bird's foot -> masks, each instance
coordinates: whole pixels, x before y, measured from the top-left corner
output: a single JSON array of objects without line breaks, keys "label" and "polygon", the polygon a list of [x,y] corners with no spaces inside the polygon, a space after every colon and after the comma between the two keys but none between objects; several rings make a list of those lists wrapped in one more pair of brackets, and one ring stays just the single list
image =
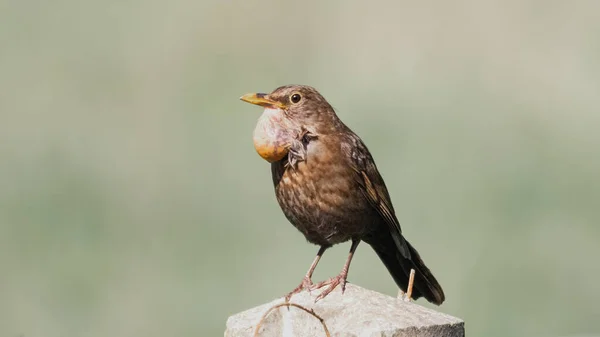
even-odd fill
[{"label": "bird's foot", "polygon": [[348,276],[343,273],[324,281],[318,283],[312,286],[309,290],[314,290],[319,289],[325,286],[329,286],[321,292],[315,299],[315,303],[326,297],[329,294],[339,285],[341,285],[342,294],[344,293],[346,284],[346,277]]},{"label": "bird's foot", "polygon": [[310,277],[306,276],[305,276],[300,284],[293,290],[285,296],[285,302],[289,302],[289,301],[293,295],[302,291],[307,288],[310,293],[311,289],[312,285],[313,287],[313,283]]}]

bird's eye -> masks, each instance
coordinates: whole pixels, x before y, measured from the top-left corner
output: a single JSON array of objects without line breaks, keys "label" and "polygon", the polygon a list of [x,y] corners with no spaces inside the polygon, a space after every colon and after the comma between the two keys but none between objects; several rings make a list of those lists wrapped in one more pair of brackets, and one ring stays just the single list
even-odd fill
[{"label": "bird's eye", "polygon": [[298,103],[298,101],[299,103],[302,97],[299,93],[295,93],[290,96],[290,101],[294,104]]}]

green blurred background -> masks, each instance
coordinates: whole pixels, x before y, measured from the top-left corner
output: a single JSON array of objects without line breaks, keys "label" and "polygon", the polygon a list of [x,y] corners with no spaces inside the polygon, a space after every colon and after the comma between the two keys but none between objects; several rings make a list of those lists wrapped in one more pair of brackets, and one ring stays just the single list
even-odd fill
[{"label": "green blurred background", "polygon": [[[448,300],[439,310],[463,318],[470,336],[567,336],[600,334],[600,29],[600,1],[328,1],[116,1],[3,1],[0,9],[0,336],[52,337],[89,336],[221,336],[227,316],[281,296],[298,284],[317,251],[284,218],[274,198],[269,165],[254,152],[250,136],[261,110],[237,100],[244,92],[269,91],[283,84],[295,83],[315,85],[369,146],[388,185],[406,236],[419,250],[444,287]],[[360,245],[350,273],[349,281],[393,296],[398,292],[391,278],[368,245]],[[323,279],[338,273],[347,254],[348,244],[327,252],[314,279]]]}]

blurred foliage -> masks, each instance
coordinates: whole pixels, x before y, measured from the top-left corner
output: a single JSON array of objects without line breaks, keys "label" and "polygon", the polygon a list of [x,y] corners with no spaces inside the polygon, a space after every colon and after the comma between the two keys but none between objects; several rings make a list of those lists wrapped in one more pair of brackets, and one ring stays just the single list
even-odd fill
[{"label": "blurred foliage", "polygon": [[[269,91],[282,84],[299,83],[317,87],[370,148],[387,183],[404,230],[445,288],[448,300],[439,310],[465,319],[469,336],[562,336],[600,333],[600,133],[600,3],[596,1],[495,1],[421,2],[399,1],[165,1],[0,1],[0,301],[0,336],[52,337],[65,336],[221,336],[227,316],[277,297],[296,287],[317,251],[284,219],[274,198],[268,164],[255,155],[250,136],[261,109],[237,101],[246,92]],[[392,295],[397,293],[392,279],[367,245],[360,245],[349,281]],[[327,251],[314,279],[322,279],[337,273],[342,266],[349,244]]]}]

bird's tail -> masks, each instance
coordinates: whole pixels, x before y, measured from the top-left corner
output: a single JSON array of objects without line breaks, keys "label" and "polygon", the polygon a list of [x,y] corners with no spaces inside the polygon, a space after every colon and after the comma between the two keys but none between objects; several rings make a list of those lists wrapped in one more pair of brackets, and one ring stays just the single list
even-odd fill
[{"label": "bird's tail", "polygon": [[380,237],[376,240],[369,243],[383,262],[392,276],[398,286],[406,293],[411,268],[415,270],[414,284],[413,287],[412,298],[416,299],[423,297],[433,304],[440,305],[445,299],[445,295],[439,283],[424,263],[415,248],[406,240],[411,255],[409,259],[402,256],[391,236],[388,236],[384,238]]}]

